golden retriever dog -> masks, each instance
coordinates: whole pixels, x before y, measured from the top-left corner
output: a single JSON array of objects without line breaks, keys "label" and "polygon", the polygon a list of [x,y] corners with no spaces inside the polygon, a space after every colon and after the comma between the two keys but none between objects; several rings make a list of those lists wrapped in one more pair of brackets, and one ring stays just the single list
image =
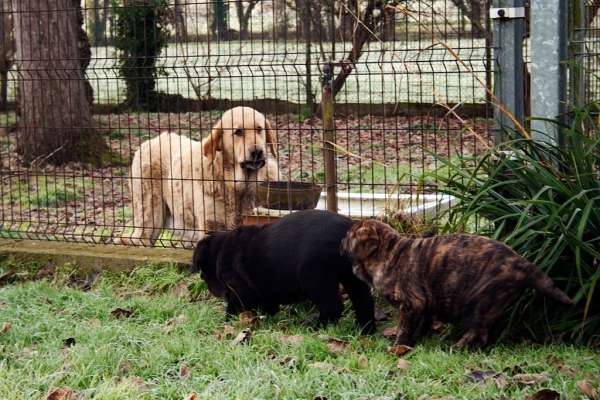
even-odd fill
[{"label": "golden retriever dog", "polygon": [[258,204],[257,186],[260,181],[279,180],[279,171],[275,158],[268,159],[267,146],[276,158],[276,138],[267,119],[260,113],[250,107],[237,107],[225,112],[208,137],[199,142],[171,133],[165,133],[142,144],[134,156],[129,181],[132,198],[134,231],[130,233],[124,233],[114,241],[119,244],[153,246],[164,228],[169,229],[174,235],[179,237],[186,248],[191,248],[204,237],[206,230],[231,230],[240,222],[242,213],[250,211]]}]

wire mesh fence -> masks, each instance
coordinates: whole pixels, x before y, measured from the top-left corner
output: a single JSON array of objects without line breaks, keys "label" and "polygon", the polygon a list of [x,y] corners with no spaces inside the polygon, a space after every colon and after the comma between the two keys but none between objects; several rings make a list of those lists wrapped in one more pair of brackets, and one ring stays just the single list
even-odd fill
[{"label": "wire mesh fence", "polygon": [[[288,205],[265,211],[259,188],[264,181],[305,182],[326,190],[323,148],[322,91],[323,65],[333,60],[335,179],[340,212],[356,218],[403,211],[424,214],[428,201],[439,209],[440,199],[418,184],[418,175],[438,167],[429,151],[448,157],[477,155],[493,144],[490,106],[476,77],[491,86],[491,32],[488,14],[490,0],[374,1],[234,0],[48,0],[44,2],[0,0],[4,35],[0,44],[1,110],[0,119],[1,236],[42,239],[175,246],[192,244],[209,229],[229,229],[240,223],[257,223],[259,214],[282,215],[289,211]],[[439,42],[448,43],[473,72],[469,72]],[[325,208],[323,194],[315,207]]]}]

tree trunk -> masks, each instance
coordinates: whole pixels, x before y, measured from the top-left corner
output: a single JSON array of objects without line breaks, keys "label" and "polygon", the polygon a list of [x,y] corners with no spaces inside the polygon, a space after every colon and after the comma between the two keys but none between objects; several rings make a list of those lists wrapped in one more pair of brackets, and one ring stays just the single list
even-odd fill
[{"label": "tree trunk", "polygon": [[11,9],[9,0],[0,0],[0,111],[6,111],[7,103],[8,72],[13,65],[15,48],[13,35],[12,33],[13,29]]},{"label": "tree trunk", "polygon": [[188,40],[187,35],[187,29],[185,11],[184,12],[185,1],[183,5],[181,0],[174,0],[174,10],[175,20],[176,34],[176,38],[178,42],[183,42],[187,43]]},{"label": "tree trunk", "polygon": [[248,6],[244,9],[243,0],[238,0],[236,7],[237,15],[240,27],[240,37],[242,40],[246,40],[250,39],[249,24],[250,18],[253,10],[260,0],[250,0]]},{"label": "tree trunk", "polygon": [[86,78],[81,64],[78,37],[77,8],[73,6],[73,0],[55,0],[33,1],[12,0],[16,43],[18,54],[16,61],[18,71],[19,99],[21,114],[18,133],[17,150],[26,162],[47,162],[57,165],[72,161],[99,163],[108,148],[99,132],[91,127],[91,114],[86,95]]}]

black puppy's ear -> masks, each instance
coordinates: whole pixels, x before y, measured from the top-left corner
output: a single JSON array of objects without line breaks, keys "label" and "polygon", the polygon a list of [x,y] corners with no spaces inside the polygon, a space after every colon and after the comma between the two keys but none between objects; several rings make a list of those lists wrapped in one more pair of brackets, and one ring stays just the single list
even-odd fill
[{"label": "black puppy's ear", "polygon": [[214,236],[208,236],[198,242],[194,251],[193,259],[191,269],[191,273],[196,273],[201,271],[201,266],[209,262],[211,245],[213,240]]}]

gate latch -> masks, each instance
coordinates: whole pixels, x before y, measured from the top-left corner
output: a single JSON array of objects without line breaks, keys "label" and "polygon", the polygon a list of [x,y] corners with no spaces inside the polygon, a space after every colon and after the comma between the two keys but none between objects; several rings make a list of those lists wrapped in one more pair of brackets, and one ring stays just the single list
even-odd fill
[{"label": "gate latch", "polygon": [[525,18],[525,7],[502,7],[500,8],[490,8],[490,19],[516,18]]}]

